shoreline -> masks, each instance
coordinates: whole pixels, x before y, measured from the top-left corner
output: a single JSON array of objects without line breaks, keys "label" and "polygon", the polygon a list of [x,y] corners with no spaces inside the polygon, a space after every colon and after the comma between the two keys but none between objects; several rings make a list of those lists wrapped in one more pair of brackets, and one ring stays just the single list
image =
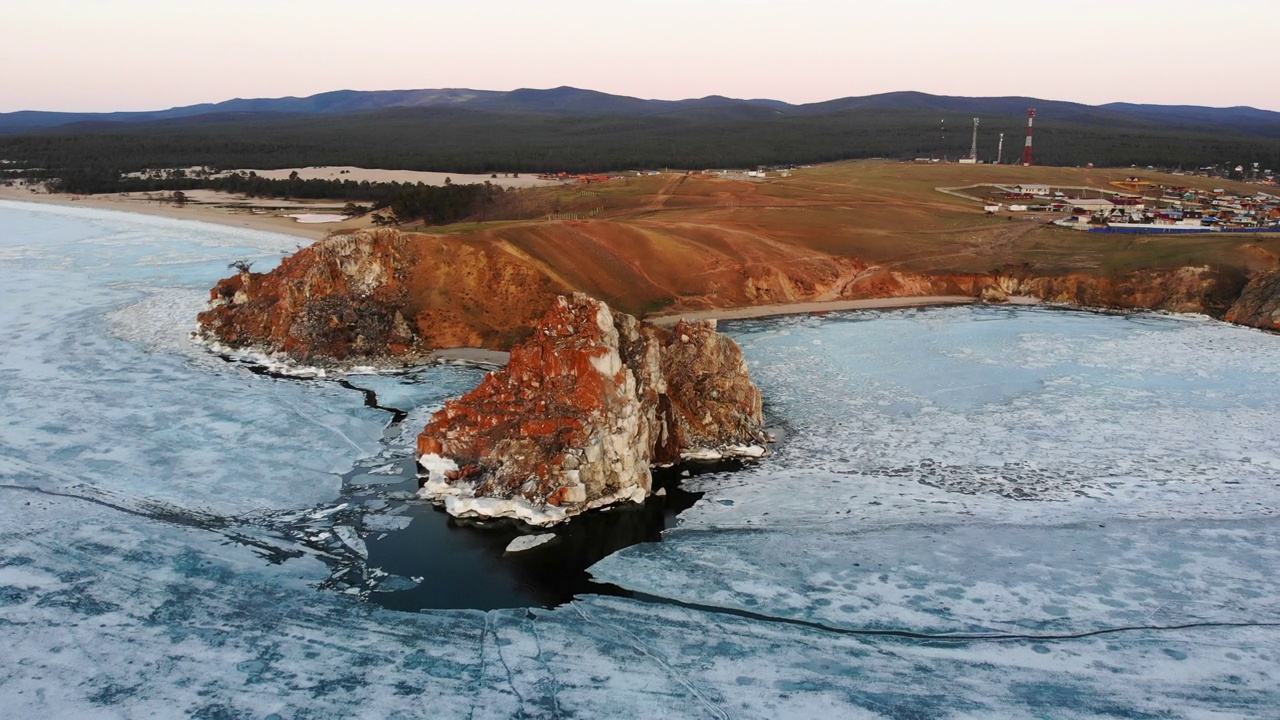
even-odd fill
[{"label": "shoreline", "polygon": [[[0,186],[0,200],[110,210],[183,220],[192,220],[239,228],[279,233],[314,241],[322,239],[332,232],[368,229],[373,226],[367,218],[354,218],[332,223],[300,223],[287,214],[338,213],[345,203],[341,201],[275,200],[249,198],[219,191],[199,190],[186,191],[189,201],[182,205],[153,198],[164,193],[108,193],[88,195],[34,192],[25,186]],[[284,179],[295,169],[303,179],[318,179],[381,182],[424,182],[429,185],[443,185],[446,177],[472,183],[493,182],[500,185],[522,188],[562,185],[562,181],[541,179],[536,176],[492,179],[491,175],[368,169],[346,166],[271,170],[254,170],[262,177]]]},{"label": "shoreline", "polygon": [[[78,196],[66,194],[34,193],[22,188],[0,186],[0,200],[69,207],[82,207],[180,220],[193,221],[280,234],[316,241],[327,237],[332,230],[352,228],[351,222],[322,226],[297,222],[291,217],[253,213],[194,202],[179,206],[138,196],[102,195]],[[931,295],[785,303],[732,308],[720,308],[648,315],[639,319],[664,327],[671,327],[681,320],[743,320],[792,315],[803,315],[855,310],[874,310],[971,305],[984,302],[979,298],[965,295]],[[435,349],[428,354],[430,361],[472,363],[501,366],[506,364],[509,354],[499,350],[457,347]],[[1055,306],[1039,298],[1028,296],[1009,296],[1000,306]],[[1100,309],[1083,306],[1066,305],[1071,309],[1093,312]]]},{"label": "shoreline", "polygon": [[[816,301],[695,311],[686,313],[643,317],[642,321],[663,327],[671,327],[681,320],[740,320],[791,315],[821,314],[828,312],[865,309],[870,310],[970,305],[982,303],[977,297],[953,295],[949,296],[917,296],[828,301]],[[444,361],[504,365],[510,356],[506,351],[478,348],[455,347],[432,350],[429,357],[434,361]],[[1045,304],[1037,298],[1026,296],[1010,296],[1004,305],[1028,306]]]},{"label": "shoreline", "polygon": [[[299,223],[288,217],[254,214],[192,202],[179,206],[135,196],[103,195],[78,196],[66,194],[33,193],[24,189],[0,186],[0,200],[72,207],[84,207],[214,224],[283,234],[315,241],[325,238],[332,229],[346,229],[347,223],[335,223],[328,227]],[[977,297],[950,295],[877,298],[850,300],[816,301],[703,310],[646,316],[640,319],[661,326],[670,326],[682,319],[697,320],[733,320],[863,309],[890,309],[916,307],[966,305],[981,302]],[[484,348],[441,348],[431,352],[432,359],[505,365],[508,353]],[[1007,304],[1040,304],[1039,299],[1010,297]]]},{"label": "shoreline", "polygon": [[325,238],[331,230],[347,228],[347,222],[321,225],[299,223],[292,218],[273,215],[255,214],[245,211],[238,212],[214,206],[190,202],[181,206],[148,199],[139,196],[125,197],[116,194],[79,196],[67,194],[32,193],[24,189],[0,187],[0,200],[67,207],[81,207],[216,224],[231,227],[283,234],[315,241]]},{"label": "shoreline", "polygon": [[439,362],[459,362],[469,364],[493,365],[502,366],[507,363],[510,353],[506,351],[478,348],[457,347],[453,348],[441,348],[430,351],[429,356],[432,361]]},{"label": "shoreline", "polygon": [[[911,296],[824,301],[805,301],[793,303],[701,310],[678,313],[645,316],[643,320],[660,326],[669,327],[681,320],[739,320],[790,315],[819,314],[828,312],[870,309],[889,309],[921,307],[968,305],[982,302],[977,297],[961,295],[940,296]],[[1010,297],[1008,304],[1028,305],[1041,303],[1037,298]]]}]

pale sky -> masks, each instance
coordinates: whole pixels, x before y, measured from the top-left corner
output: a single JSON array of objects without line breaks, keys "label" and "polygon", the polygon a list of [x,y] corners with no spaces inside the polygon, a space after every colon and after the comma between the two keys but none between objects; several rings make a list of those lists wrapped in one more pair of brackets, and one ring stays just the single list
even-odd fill
[{"label": "pale sky", "polygon": [[1247,105],[1280,111],[1280,0],[880,0],[868,4],[849,0],[335,0],[0,0],[0,112],[29,109],[75,111],[149,110],[242,97],[303,96],[326,91],[459,87],[496,90],[567,85],[647,98],[676,99],[714,94],[804,102],[901,90],[968,96],[1020,95],[1097,104],[1115,101],[1222,106]]}]

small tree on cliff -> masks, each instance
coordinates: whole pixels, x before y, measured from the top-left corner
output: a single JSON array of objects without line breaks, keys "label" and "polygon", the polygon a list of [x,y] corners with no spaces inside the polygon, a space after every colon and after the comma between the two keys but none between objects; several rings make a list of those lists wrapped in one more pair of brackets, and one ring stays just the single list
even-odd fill
[{"label": "small tree on cliff", "polygon": [[343,209],[342,214],[348,217],[355,217],[364,215],[370,212],[371,208],[367,206],[359,205],[353,202],[347,202]]}]

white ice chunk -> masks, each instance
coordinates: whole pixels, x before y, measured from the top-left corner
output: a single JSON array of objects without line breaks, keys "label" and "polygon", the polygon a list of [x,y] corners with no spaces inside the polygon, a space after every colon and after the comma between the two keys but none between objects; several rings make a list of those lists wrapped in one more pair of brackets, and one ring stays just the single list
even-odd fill
[{"label": "white ice chunk", "polygon": [[412,522],[412,518],[404,515],[374,514],[364,516],[363,523],[365,528],[372,532],[388,532],[402,530],[408,528]]},{"label": "white ice chunk", "polygon": [[365,541],[361,538],[355,528],[350,526],[340,525],[333,528],[334,534],[348,547],[362,557],[368,557],[368,552]]},{"label": "white ice chunk", "polygon": [[554,540],[557,536],[553,533],[544,533],[535,535],[521,535],[512,540],[505,549],[505,553],[518,553],[527,551],[545,544]]}]

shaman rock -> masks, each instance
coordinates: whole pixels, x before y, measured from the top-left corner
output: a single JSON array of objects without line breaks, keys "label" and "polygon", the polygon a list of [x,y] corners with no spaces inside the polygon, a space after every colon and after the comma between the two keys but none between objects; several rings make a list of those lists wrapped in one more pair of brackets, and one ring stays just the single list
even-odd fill
[{"label": "shaman rock", "polygon": [[433,416],[418,439],[419,462],[427,477],[420,495],[444,504],[449,513],[463,517],[513,517],[534,525],[551,525],[589,509],[618,502],[642,502],[652,491],[651,466],[687,457],[758,456],[765,451],[760,390],[751,382],[741,350],[731,339],[716,332],[712,323],[681,323],[670,331],[643,323],[583,294],[558,298],[525,342],[513,348],[507,366],[488,375],[475,390],[449,403]]}]

